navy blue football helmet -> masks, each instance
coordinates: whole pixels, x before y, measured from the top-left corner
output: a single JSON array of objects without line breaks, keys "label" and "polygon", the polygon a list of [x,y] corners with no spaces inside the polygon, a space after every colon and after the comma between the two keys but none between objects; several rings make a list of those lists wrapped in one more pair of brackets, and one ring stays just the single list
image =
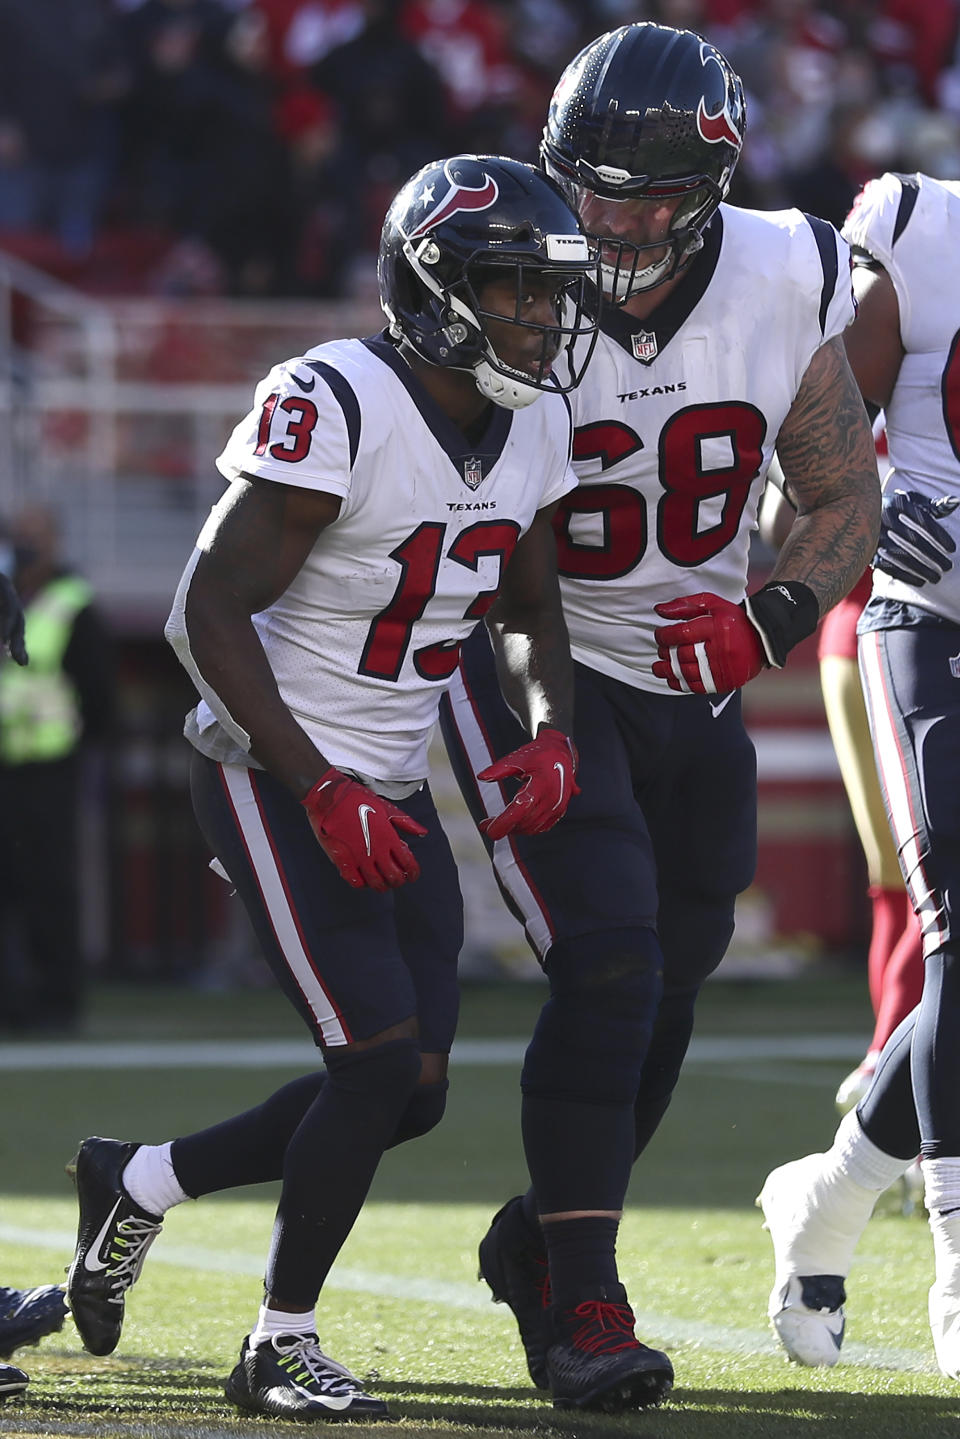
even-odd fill
[{"label": "navy blue football helmet", "polygon": [[745,124],[745,105],[742,84],[722,54],[699,34],[650,23],[634,23],[604,34],[583,49],[564,71],[552,97],[541,145],[541,164],[578,210],[585,192],[610,200],[681,198],[671,224],[669,253],[655,263],[641,265],[644,251],[662,247],[621,242],[614,264],[603,264],[604,295],[618,303],[670,279],[703,244],[702,232],[727,192],[742,146]]},{"label": "navy blue football helmet", "polygon": [[[589,291],[599,283],[597,254],[584,235],[579,219],[557,186],[534,167],[505,157],[462,155],[429,164],[410,179],[392,202],[383,226],[378,263],[380,299],[394,338],[404,340],[431,364],[473,371],[480,393],[508,409],[529,405],[543,390],[567,392],[580,382],[596,336],[596,324],[584,306]],[[507,271],[515,282],[516,306],[512,322],[542,332],[539,372],[534,374],[508,366],[497,355],[487,334],[487,321],[506,317],[483,307],[481,299],[484,282]],[[547,273],[562,295],[562,310],[554,326],[535,324],[521,316],[521,304],[530,272]],[[571,355],[572,343],[583,338],[590,340]]]}]

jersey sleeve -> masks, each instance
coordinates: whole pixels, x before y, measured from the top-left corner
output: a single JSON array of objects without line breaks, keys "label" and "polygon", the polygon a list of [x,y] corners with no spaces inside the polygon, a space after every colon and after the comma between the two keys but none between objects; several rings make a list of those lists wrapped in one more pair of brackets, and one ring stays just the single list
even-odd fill
[{"label": "jersey sleeve", "polygon": [[902,178],[889,172],[876,179],[870,180],[856,198],[843,227],[843,234],[848,243],[865,251],[888,269],[891,263],[898,219],[901,212],[904,195]]},{"label": "jersey sleeve", "polygon": [[252,409],[236,426],[215,464],[229,482],[242,474],[344,497],[350,494],[352,465],[359,437],[359,407],[347,380],[331,366],[294,358],[274,367],[256,388]]},{"label": "jersey sleeve", "polygon": [[834,227],[830,225],[830,238],[836,254],[836,282],[829,292],[824,291],[825,309],[822,313],[823,334],[825,340],[841,335],[854,320],[856,311],[852,282],[852,256],[848,243]]},{"label": "jersey sleeve", "polygon": [[821,344],[839,335],[852,323],[856,313],[851,277],[852,263],[849,245],[833,225],[820,218],[805,214],[805,219],[814,239],[818,263],[814,266],[815,283],[818,289],[818,319]]}]

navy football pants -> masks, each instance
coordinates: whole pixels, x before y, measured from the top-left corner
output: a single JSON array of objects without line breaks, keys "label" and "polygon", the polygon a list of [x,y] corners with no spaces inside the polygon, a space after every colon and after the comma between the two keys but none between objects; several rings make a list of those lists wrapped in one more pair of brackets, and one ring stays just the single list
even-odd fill
[{"label": "navy football pants", "polygon": [[[644,1149],[668,1105],[692,1033],[694,1002],[701,983],[721,961],[733,932],[735,897],[752,881],[756,856],[756,770],[754,749],[742,725],[739,693],[727,698],[650,694],[576,664],[575,731],[581,788],[560,824],[542,836],[511,836],[489,847],[498,884],[552,980],[550,951],[582,955],[582,964],[602,970],[626,933],[655,929],[662,955],[663,987],[650,1020],[652,1031],[635,1096],[636,1153]],[[481,625],[463,646],[459,672],[441,707],[441,727],[454,770],[475,820],[500,811],[512,792],[510,787],[478,782],[476,772],[529,738],[500,696],[488,636]],[[578,1054],[569,1053],[566,1062],[575,1067]]]},{"label": "navy football pants", "polygon": [[[240,766],[219,765],[195,752],[190,773],[194,807],[203,832],[242,897],[266,955],[280,983],[326,1054],[327,1072],[289,1083],[256,1108],[174,1142],[171,1153],[178,1182],[193,1196],[271,1178],[283,1179],[265,1283],[269,1294],[284,1305],[309,1311],[361,1207],[384,1149],[431,1129],[443,1113],[446,1082],[421,1083],[421,1054],[449,1051],[457,1016],[456,963],[462,937],[462,910],[455,866],[427,788],[401,803],[429,832],[411,841],[422,867],[419,879],[387,893],[353,889],[342,879],[317,842],[302,806],[269,775]],[[418,1020],[418,1038],[402,1036],[361,1048],[348,1047],[413,1017]]]},{"label": "navy football pants", "polygon": [[269,774],[237,765],[220,765],[194,751],[191,772],[193,806],[205,839],[224,867],[245,906],[264,953],[278,981],[320,1046],[330,1047],[364,1039],[416,1014],[423,1052],[449,1052],[458,1015],[457,961],[462,941],[462,903],[455,863],[427,786],[398,804],[428,829],[427,836],[409,840],[422,870],[417,881],[380,893],[368,888],[354,889],[343,880],[317,842],[303,807]]}]

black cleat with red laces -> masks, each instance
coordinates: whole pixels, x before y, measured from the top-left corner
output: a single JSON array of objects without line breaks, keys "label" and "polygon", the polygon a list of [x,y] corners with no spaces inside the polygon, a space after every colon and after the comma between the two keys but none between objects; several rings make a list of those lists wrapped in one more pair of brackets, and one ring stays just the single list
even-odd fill
[{"label": "black cleat with red laces", "polygon": [[497,1213],[479,1247],[479,1277],[488,1284],[495,1302],[509,1304],[517,1322],[532,1382],[540,1389],[550,1388],[545,1359],[546,1335],[544,1324],[547,1307],[550,1302],[549,1276],[545,1247],[537,1246],[522,1212],[520,1196],[508,1201]]},{"label": "black cleat with red laces", "polygon": [[621,1284],[594,1292],[568,1307],[552,1306],[547,1312],[546,1370],[555,1408],[580,1408],[612,1413],[658,1405],[671,1390],[674,1376],[671,1362],[665,1354],[639,1343],[634,1332],[635,1319]]}]

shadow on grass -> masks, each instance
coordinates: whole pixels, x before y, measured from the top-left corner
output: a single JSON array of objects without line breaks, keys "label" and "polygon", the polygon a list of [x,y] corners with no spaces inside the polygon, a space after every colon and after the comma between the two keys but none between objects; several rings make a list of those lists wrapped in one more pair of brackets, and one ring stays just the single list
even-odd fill
[{"label": "shadow on grass", "polygon": [[662,1407],[616,1415],[553,1409],[548,1395],[527,1388],[514,1389],[456,1384],[418,1385],[416,1392],[403,1384],[381,1383],[375,1387],[398,1421],[440,1421],[468,1433],[550,1433],[576,1439],[613,1439],[630,1434],[631,1439],[799,1439],[815,1431],[818,1439],[946,1439],[960,1435],[960,1421],[955,1400],[946,1397],[834,1392],[677,1389]]},{"label": "shadow on grass", "polygon": [[[805,1439],[815,1430],[818,1439],[945,1439],[960,1433],[956,1400],[948,1397],[853,1393],[799,1388],[774,1391],[678,1388],[662,1408],[611,1415],[553,1409],[548,1396],[531,1388],[457,1383],[408,1384],[371,1380],[371,1390],[389,1402],[395,1426],[402,1432],[430,1435],[432,1439],[473,1439],[500,1434],[556,1435],[560,1439],[763,1439]],[[107,1370],[91,1368],[86,1358],[58,1359],[36,1378],[23,1402],[0,1409],[0,1434],[68,1433],[91,1436],[133,1432],[171,1439],[242,1434],[254,1422],[259,1434],[293,1434],[298,1426],[242,1417],[225,1399],[222,1386],[229,1366],[131,1356]],[[349,1425],[350,1439],[386,1432],[383,1425]]]}]

